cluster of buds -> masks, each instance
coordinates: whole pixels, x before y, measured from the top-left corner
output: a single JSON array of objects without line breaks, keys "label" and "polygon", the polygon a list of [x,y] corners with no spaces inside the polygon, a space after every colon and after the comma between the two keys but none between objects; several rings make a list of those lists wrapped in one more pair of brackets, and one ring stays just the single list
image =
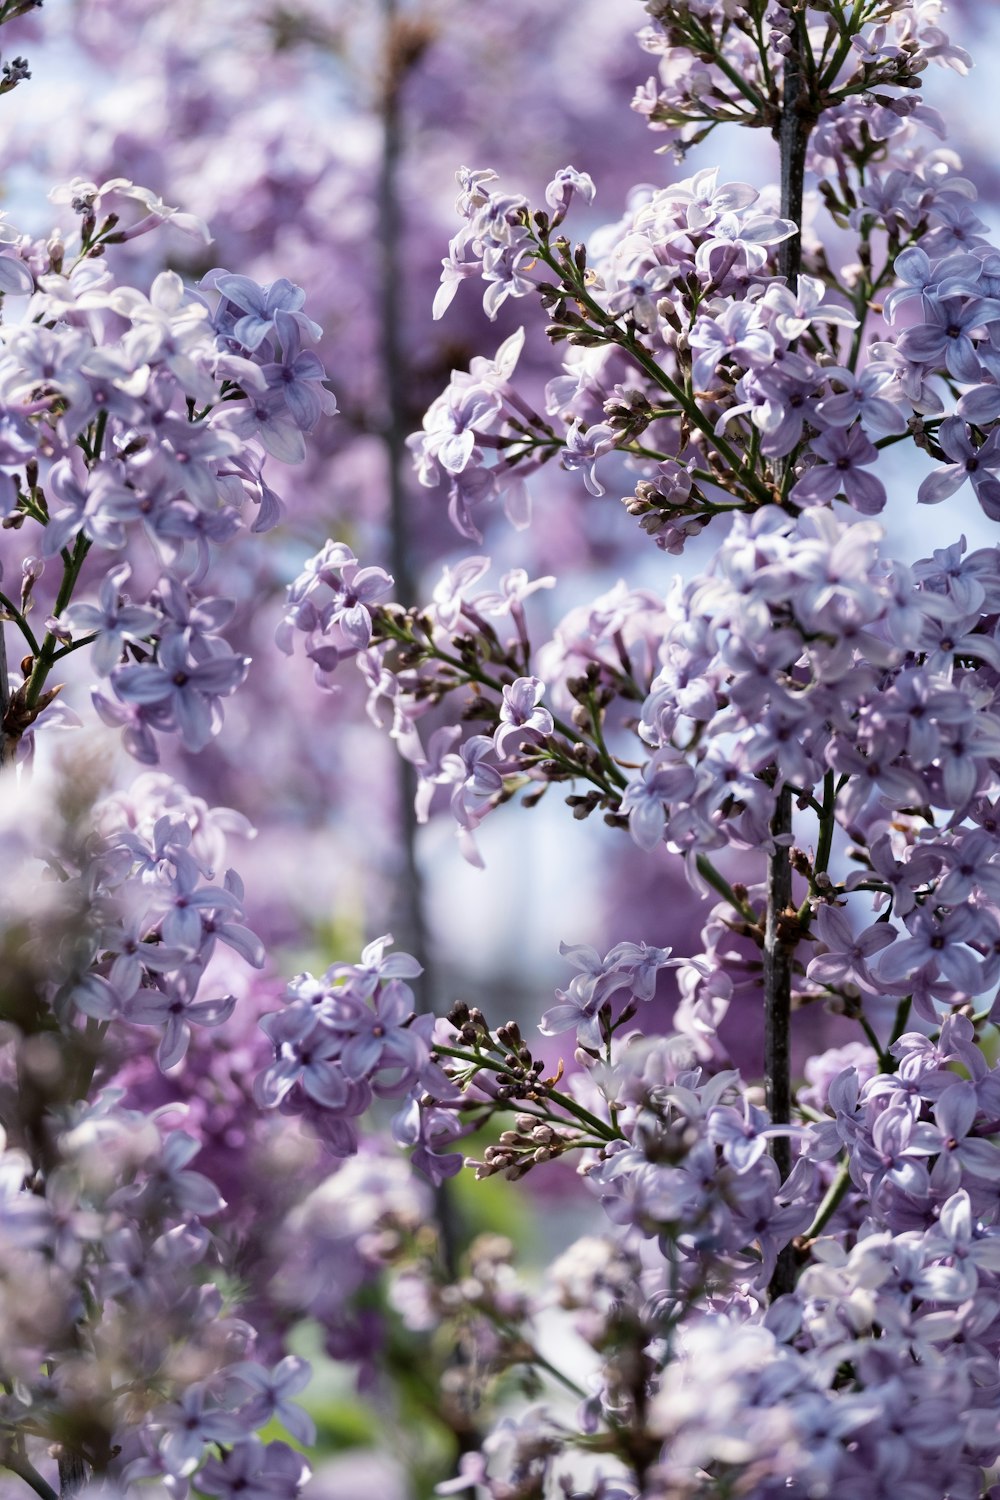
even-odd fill
[{"label": "cluster of buds", "polygon": [[578,1144],[575,1133],[558,1130],[546,1122],[539,1122],[535,1115],[519,1114],[515,1118],[515,1128],[502,1131],[498,1144],[485,1147],[482,1161],[470,1162],[475,1168],[475,1176],[480,1179],[500,1173],[510,1182],[523,1176],[531,1167],[554,1159]]}]

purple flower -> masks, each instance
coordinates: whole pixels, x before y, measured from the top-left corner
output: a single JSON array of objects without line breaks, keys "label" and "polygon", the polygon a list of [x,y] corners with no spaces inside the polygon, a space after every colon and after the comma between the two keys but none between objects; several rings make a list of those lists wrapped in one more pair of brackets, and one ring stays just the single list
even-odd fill
[{"label": "purple flower", "polygon": [[280,392],[296,426],[303,432],[311,432],[323,414],[331,415],[337,412],[336,399],[322,384],[327,374],[317,355],[301,349],[301,328],[298,320],[285,311],[279,309],[274,316],[282,351],[282,361],[264,365],[263,372],[269,387]]},{"label": "purple flower", "polygon": [[877,967],[878,978],[885,984],[895,987],[908,984],[921,969],[928,969],[933,976],[939,974],[965,995],[972,996],[978,993],[981,985],[981,961],[966,944],[976,936],[977,919],[970,907],[959,907],[939,914],[920,907],[907,919],[909,937],[898,939],[882,956]]},{"label": "purple flower", "polygon": [[640,779],[631,781],[622,795],[621,812],[628,817],[630,834],[640,848],[650,852],[660,843],[664,836],[673,800],[686,798],[694,788],[695,777],[691,767],[671,750],[665,749],[658,752],[643,768]]},{"label": "purple flower", "polygon": [[883,485],[877,478],[864,472],[864,467],[878,460],[878,450],[856,426],[847,429],[835,428],[821,434],[810,444],[810,451],[826,462],[808,467],[792,488],[791,496],[799,505],[830,501],[842,492],[850,504],[864,515],[872,515],[881,511],[885,505],[886,493]]},{"label": "purple flower", "polygon": [[245,348],[254,351],[274,332],[276,313],[298,313],[305,301],[305,292],[283,277],[268,286],[261,286],[244,276],[216,270],[207,274],[200,284],[218,290],[223,297],[216,314],[216,327],[235,338]]},{"label": "purple flower", "polygon": [[545,189],[545,200],[556,216],[555,223],[564,217],[573,196],[579,194],[587,204],[593,202],[596,190],[593,180],[589,174],[579,171],[571,165],[558,170]]},{"label": "purple flower", "polygon": [[382,1069],[400,1070],[400,1077],[393,1087],[406,1087],[430,1056],[426,1038],[422,1033],[433,1018],[423,1016],[424,1027],[414,1022],[413,993],[400,979],[390,979],[372,996],[370,1006],[359,1002],[327,1022],[332,1030],[340,1035],[342,1048],[340,1062],[346,1076],[352,1081],[372,1077]]},{"label": "purple flower", "polygon": [[112,688],[124,703],[155,708],[166,714],[177,727],[185,747],[193,751],[202,750],[221,723],[220,698],[234,692],[246,676],[251,659],[225,651],[200,662],[191,661],[184,633],[178,632],[160,640],[156,662],[116,668],[111,675]]},{"label": "purple flower", "polygon": [[243,1362],[227,1369],[227,1376],[248,1387],[254,1393],[239,1415],[247,1424],[259,1427],[276,1418],[298,1442],[308,1447],[316,1441],[315,1424],[305,1411],[289,1399],[304,1390],[311,1377],[310,1365],[298,1356],[288,1355],[270,1371],[257,1363]]},{"label": "purple flower", "polygon": [[202,1383],[189,1385],[182,1393],[179,1401],[158,1408],[154,1415],[155,1423],[164,1431],[157,1446],[169,1472],[181,1478],[192,1474],[200,1462],[207,1446],[212,1443],[229,1444],[246,1438],[246,1425],[239,1415],[216,1408],[206,1408],[207,1393]]},{"label": "purple flower", "polygon": [[183,1060],[189,1047],[192,1025],[219,1026],[233,1014],[237,997],[228,995],[210,1000],[196,1000],[195,996],[201,975],[200,967],[191,965],[174,976],[164,976],[158,988],[144,987],[132,997],[125,1011],[128,1020],[140,1024],[162,1028],[162,1036],[156,1057],[160,1070],[167,1071]]},{"label": "purple flower", "polygon": [[537,677],[522,677],[503,689],[500,711],[500,724],[494,735],[494,743],[498,756],[504,759],[513,754],[526,742],[539,743],[553,732],[553,718],[548,710],[539,706],[546,685]]},{"label": "purple flower", "polygon": [[44,533],[43,550],[46,556],[56,555],[78,534],[82,534],[99,547],[115,551],[125,545],[125,532],[110,502],[126,496],[124,487],[114,470],[103,465],[91,471],[81,480],[75,476],[70,459],[60,459],[51,469],[46,486],[60,504],[53,507]]},{"label": "purple flower", "polygon": [[585,428],[579,420],[574,420],[567,429],[565,436],[565,445],[560,458],[561,466],[571,472],[582,470],[585,484],[589,492],[597,498],[606,493],[595,476],[595,466],[597,458],[613,450],[618,440],[618,432],[604,423]]},{"label": "purple flower", "polygon": [[198,1474],[198,1488],[220,1500],[295,1500],[311,1471],[300,1454],[281,1442],[264,1443],[255,1436],[245,1436],[238,1444],[224,1453],[222,1459],[210,1458]]},{"label": "purple flower", "polygon": [[306,449],[302,431],[291,416],[282,388],[273,387],[261,392],[250,392],[245,403],[229,404],[211,415],[212,427],[225,429],[228,433],[245,441],[256,439],[267,453],[282,463],[297,464],[305,461]]},{"label": "purple flower", "polygon": [[969,428],[961,418],[953,417],[943,421],[938,433],[938,440],[944,452],[953,462],[937,469],[923,480],[918,491],[918,502],[936,505],[958,490],[967,480],[971,482],[985,513],[993,520],[1000,519],[1000,481],[996,476],[1000,466],[1000,432],[995,428],[978,448],[972,441]]},{"label": "purple flower", "polygon": [[66,610],[62,618],[73,631],[83,634],[98,633],[91,657],[96,672],[102,676],[108,675],[119,662],[126,643],[138,643],[155,632],[161,622],[157,613],[148,607],[130,604],[121,591],[131,572],[128,563],[123,563],[106,574],[100,585],[97,606],[75,601]]},{"label": "purple flower", "polygon": [[977,383],[983,379],[983,367],[977,352],[977,344],[987,324],[1000,320],[1000,302],[976,297],[964,299],[951,297],[942,299],[925,299],[923,323],[903,331],[898,342],[898,348],[907,360],[936,368],[944,367],[958,382]]},{"label": "purple flower", "polygon": [[895,929],[885,922],[875,922],[855,938],[844,910],[824,904],[818,910],[816,920],[817,935],[826,948],[825,952],[809,961],[807,979],[823,985],[855,984],[870,993],[876,992],[877,987],[869,970],[867,960],[893,942],[896,935]]}]

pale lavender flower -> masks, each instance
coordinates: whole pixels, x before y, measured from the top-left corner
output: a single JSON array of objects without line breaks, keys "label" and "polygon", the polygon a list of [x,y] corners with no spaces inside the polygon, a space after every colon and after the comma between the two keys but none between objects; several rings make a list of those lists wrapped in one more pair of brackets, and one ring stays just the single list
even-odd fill
[{"label": "pale lavender flower", "polygon": [[262,1365],[245,1361],[228,1368],[227,1376],[249,1388],[253,1395],[239,1413],[245,1422],[254,1426],[263,1426],[272,1419],[278,1419],[297,1442],[309,1447],[316,1441],[315,1424],[306,1412],[290,1399],[305,1389],[311,1377],[311,1369],[306,1361],[290,1354],[277,1363],[270,1372]]},{"label": "pale lavender flower", "polygon": [[554,731],[552,714],[540,705],[546,685],[537,677],[522,677],[503,689],[500,711],[500,724],[494,735],[494,743],[498,756],[506,758],[513,754],[526,742],[538,744]]},{"label": "pale lavender flower", "polygon": [[811,504],[831,500],[842,492],[849,503],[865,515],[876,514],[884,508],[887,494],[880,480],[863,470],[877,460],[879,452],[856,426],[846,429],[834,428],[814,439],[810,446],[811,452],[826,462],[808,467],[792,488],[792,496],[799,504]]}]

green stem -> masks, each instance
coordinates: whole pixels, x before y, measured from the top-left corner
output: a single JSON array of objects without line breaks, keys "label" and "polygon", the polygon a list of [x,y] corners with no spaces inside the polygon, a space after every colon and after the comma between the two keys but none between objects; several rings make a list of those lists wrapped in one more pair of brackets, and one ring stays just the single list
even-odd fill
[{"label": "green stem", "polygon": [[[811,885],[811,894],[818,894],[816,876],[827,873],[831,856],[835,822],[836,787],[833,772],[829,769],[824,776],[823,802],[819,812],[819,831]],[[808,930],[811,917],[810,899],[808,895],[798,910],[799,921],[804,931]]]},{"label": "green stem", "polygon": [[[578,1398],[586,1400],[587,1392],[554,1365],[532,1345],[528,1345],[524,1358],[517,1362],[531,1364],[543,1370]],[[517,1330],[495,1319],[497,1328],[514,1340],[523,1343],[523,1339]]]},{"label": "green stem", "polygon": [[[764,116],[767,111],[767,102],[723,55],[720,47],[716,46],[714,50],[713,61],[719,69],[748,101],[752,104],[759,115]],[[741,123],[747,124],[746,116]]]},{"label": "green stem", "polygon": [[52,658],[53,663],[94,642],[99,637],[99,632],[93,632],[62,647],[53,653]]},{"label": "green stem", "polygon": [[770,492],[755,475],[747,471],[734,448],[724,439],[716,434],[714,424],[704,416],[694,401],[688,399],[684,392],[646,351],[633,333],[622,331],[616,341],[661,388],[667,391],[684,409],[686,414],[728,464],[738,482],[762,504],[772,503],[773,497]]},{"label": "green stem", "polygon": [[882,1047],[874,1030],[864,1013],[858,1013],[857,1018],[870,1044],[877,1054],[880,1070],[884,1072],[893,1072],[892,1058]]},{"label": "green stem", "polygon": [[627,780],[618,770],[613,761],[604,738],[600,713],[593,693],[587,695],[586,702],[591,714],[592,732],[593,740],[602,760],[622,788],[628,785]]},{"label": "green stem", "polygon": [[39,644],[24,615],[13,603],[7,595],[0,591],[0,604],[8,613],[13,623],[17,625],[29,646],[33,655],[37,654],[39,650]]},{"label": "green stem", "polygon": [[757,923],[757,916],[748,905],[737,896],[732,887],[705,855],[697,855],[696,860],[696,867],[700,875],[750,924]]},{"label": "green stem", "polygon": [[[59,650],[58,637],[51,631],[46,633],[33,663],[32,670],[25,688],[25,706],[30,709],[37,706],[49,672]],[[63,553],[64,565],[63,577],[53,610],[53,615],[58,617],[69,604],[84,561],[92,543],[81,533],[77,535],[72,554]]]},{"label": "green stem", "polygon": [[825,1194],[814,1219],[806,1231],[804,1238],[810,1241],[819,1235],[833,1216],[851,1186],[849,1162],[846,1156],[841,1162],[837,1172]]},{"label": "green stem", "polygon": [[866,20],[868,7],[862,4],[856,4],[849,22],[838,5],[837,10],[842,28],[841,38],[833,57],[818,81],[819,92],[825,93],[832,87],[841,68],[850,53],[853,39],[860,31]]},{"label": "green stem", "polygon": [[[597,1117],[573,1100],[559,1091],[540,1082],[536,1082],[530,1085],[531,1090],[549,1099],[559,1108],[586,1124],[601,1141],[623,1139],[622,1133]],[[504,1063],[494,1061],[480,1053],[472,1053],[435,1042],[433,1049],[435,1053],[452,1057],[501,1074],[510,1073],[509,1067]],[[518,1109],[516,1102],[511,1102],[511,1109]]]},{"label": "green stem", "polygon": [[890,1072],[895,1071],[896,1063],[892,1057],[889,1049],[895,1044],[904,1033],[909,1017],[912,1000],[912,996],[905,996],[898,1004],[889,1041],[885,1052],[888,1057],[891,1065],[884,1070]]}]

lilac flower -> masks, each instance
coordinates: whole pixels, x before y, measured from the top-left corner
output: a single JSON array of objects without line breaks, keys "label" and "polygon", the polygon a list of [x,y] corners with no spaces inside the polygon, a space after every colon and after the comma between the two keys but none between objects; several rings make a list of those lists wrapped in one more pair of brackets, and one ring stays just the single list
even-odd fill
[{"label": "lilac flower", "polygon": [[978,1112],[978,1101],[975,1088],[970,1081],[957,1081],[942,1090],[934,1106],[934,1119],[938,1134],[940,1154],[935,1164],[933,1175],[935,1183],[941,1190],[957,1191],[964,1177],[992,1182],[1000,1165],[1000,1145],[972,1133]]},{"label": "lilac flower", "polygon": [[327,1110],[338,1112],[350,1099],[349,1081],[339,1063],[344,1040],[323,1027],[318,1017],[301,1018],[288,1010],[266,1019],[261,1024],[275,1043],[277,1056],[275,1062],[255,1080],[254,1093],[259,1104],[266,1108],[272,1108],[281,1103],[296,1085],[300,1085],[308,1097]]},{"label": "lilac flower", "polygon": [[161,1071],[167,1071],[181,1062],[187,1053],[191,1037],[191,1025],[218,1026],[228,1019],[236,1006],[236,996],[228,995],[210,1000],[198,1000],[194,998],[201,975],[200,967],[190,966],[173,977],[167,976],[161,981],[163,988],[143,988],[132,996],[126,1010],[127,1019],[138,1024],[162,1028],[162,1035],[157,1054],[157,1061]]},{"label": "lilac flower", "polygon": [[99,637],[94,644],[91,658],[95,669],[100,676],[107,676],[119,662],[126,643],[138,643],[155,632],[159,623],[159,616],[149,607],[129,603],[120,590],[132,573],[129,564],[123,563],[107,573],[101,581],[97,606],[75,601],[68,607],[62,618],[72,631],[82,634],[96,633]]},{"label": "lilac flower", "polygon": [[221,1459],[210,1458],[198,1474],[198,1487],[207,1494],[225,1500],[296,1500],[310,1471],[302,1456],[282,1442],[264,1443],[254,1435],[244,1436],[238,1444],[225,1452]]},{"label": "lilac flower", "polygon": [[545,189],[545,200],[556,216],[553,222],[558,222],[565,214],[574,195],[578,195],[588,204],[593,202],[596,190],[593,180],[589,174],[579,171],[571,165],[558,170]]},{"label": "lilac flower", "polygon": [[261,286],[244,276],[216,270],[207,274],[200,284],[217,290],[223,295],[216,316],[216,325],[223,332],[230,333],[244,348],[254,351],[275,332],[277,312],[298,314],[305,301],[305,292],[285,278],[280,278],[268,286]]},{"label": "lilac flower", "polygon": [[980,382],[982,367],[977,351],[977,343],[987,325],[1000,319],[1000,302],[974,297],[963,300],[952,297],[929,300],[925,306],[923,323],[902,332],[898,342],[899,351],[909,360],[938,368],[942,366],[957,380],[972,383]]},{"label": "lilac flower", "polygon": [[484,247],[482,277],[488,284],[483,300],[483,308],[489,318],[494,321],[506,297],[520,298],[531,294],[535,290],[536,282],[527,273],[534,268],[535,261],[528,250],[507,245],[488,245]]},{"label": "lilac flower", "polygon": [[826,288],[819,278],[801,274],[794,295],[787,286],[775,283],[768,287],[763,298],[763,303],[780,337],[791,342],[799,338],[816,322],[851,328],[857,327],[857,320],[850,308],[826,299]]},{"label": "lilac flower", "polygon": [[414,806],[417,822],[424,825],[428,820],[435,787],[452,784],[454,779],[454,761],[448,761],[462,732],[460,725],[451,725],[435,730],[428,742],[426,755],[418,743],[413,752],[400,749],[414,766],[417,773],[418,781],[414,797]]},{"label": "lilac flower", "polygon": [[797,1126],[772,1126],[768,1117],[764,1112],[744,1100],[742,1112],[729,1106],[717,1105],[710,1110],[707,1119],[707,1138],[721,1148],[724,1157],[737,1172],[746,1172],[760,1160],[767,1148],[767,1141],[778,1135],[795,1133]]},{"label": "lilac flower", "polygon": [[555,990],[556,1004],[543,1013],[537,1026],[542,1035],[552,1036],[574,1029],[579,1045],[599,1050],[605,1042],[600,1023],[600,1013],[608,996],[586,975],[575,975],[566,990]]},{"label": "lilac flower", "polygon": [[169,1471],[180,1477],[192,1474],[199,1464],[208,1445],[214,1443],[234,1443],[246,1437],[246,1426],[239,1415],[216,1408],[206,1409],[207,1392],[202,1384],[188,1385],[177,1402],[156,1409],[155,1417],[156,1425],[164,1431],[159,1443],[159,1451]]},{"label": "lilac flower", "polygon": [[886,497],[884,486],[873,476],[863,472],[863,467],[877,461],[878,451],[856,426],[846,429],[834,428],[813,440],[809,449],[826,462],[807,468],[792,489],[792,497],[802,505],[831,500],[842,492],[850,504],[865,515],[876,514],[884,508]]},{"label": "lilac flower", "polygon": [[846,428],[859,419],[867,433],[879,436],[903,433],[906,429],[905,410],[890,397],[899,393],[898,384],[891,370],[869,365],[855,376],[846,370],[834,370],[829,375],[844,389],[823,399],[817,406],[817,414],[826,425]]},{"label": "lilac flower", "polygon": [[495,752],[491,737],[477,735],[465,740],[458,753],[443,758],[455,780],[451,800],[451,811],[458,825],[459,841],[464,857],[473,864],[481,868],[482,860],[471,834],[493,807],[503,790],[503,776],[498,768],[487,763],[486,758]]},{"label": "lilac flower", "polygon": [[565,433],[565,445],[560,458],[562,467],[572,472],[583,470],[585,484],[589,492],[597,498],[606,493],[595,476],[595,465],[597,458],[613,450],[618,440],[618,435],[614,429],[602,423],[585,429],[579,421],[573,421]]},{"label": "lilac flower", "polygon": [[441,318],[453,301],[461,281],[478,276],[482,267],[478,262],[459,259],[461,240],[455,239],[449,249],[449,254],[441,260],[442,270],[439,285],[432,304],[432,317],[436,320]]},{"label": "lilac flower", "polygon": [[100,719],[109,727],[122,729],[123,744],[130,755],[143,765],[156,765],[160,760],[153,729],[166,733],[174,726],[167,705],[132,702],[121,703],[110,700],[95,690],[91,696],[93,705]]},{"label": "lilac flower", "polygon": [[226,651],[200,662],[191,661],[187,644],[182,633],[165,636],[159,643],[156,662],[115,668],[111,675],[112,688],[123,703],[155,708],[168,715],[177,726],[185,747],[194,751],[202,749],[218,728],[221,714],[219,700],[235,691],[246,675],[250,659]]},{"label": "lilac flower", "polygon": [[422,1033],[431,1017],[420,1018],[426,1025],[413,1024],[413,992],[398,979],[389,979],[372,998],[370,1007],[359,1003],[349,1012],[328,1022],[332,1030],[341,1035],[342,1047],[340,1063],[348,1080],[370,1079],[382,1069],[399,1070],[400,1077],[394,1087],[407,1087],[430,1056],[426,1038]]},{"label": "lilac flower", "polygon": [[301,1392],[309,1382],[311,1371],[306,1361],[290,1354],[284,1358],[269,1372],[261,1365],[249,1362],[242,1362],[228,1369],[226,1375],[249,1388],[253,1394],[248,1404],[241,1409],[240,1416],[248,1425],[263,1426],[273,1418],[277,1418],[296,1441],[308,1447],[316,1441],[315,1425],[310,1417],[289,1399]]},{"label": "lilac flower", "polygon": [[697,388],[704,388],[723,359],[732,358],[747,367],[767,362],[774,356],[775,340],[762,322],[760,303],[731,301],[717,316],[699,315],[688,337],[690,347],[698,352],[692,370],[692,377]]},{"label": "lilac flower", "polygon": [[132,322],[132,327],[122,340],[121,348],[126,364],[137,370],[144,365],[167,367],[186,396],[201,403],[213,403],[216,397],[215,383],[205,367],[204,355],[208,344],[206,336],[209,315],[203,304],[189,295],[177,272],[165,271],[154,278],[148,298],[133,288],[118,288],[109,299],[112,309]]},{"label": "lilac flower", "polygon": [[320,552],[307,562],[303,571],[288,590],[288,609],[276,635],[278,646],[287,654],[291,653],[294,628],[304,631],[310,636],[306,651],[318,663],[329,669],[344,657],[365,649],[371,643],[372,621],[369,605],[391,589],[394,580],[383,570],[376,567],[361,567],[351,550],[342,544],[328,541]]},{"label": "lilac flower", "polygon": [[256,439],[267,453],[282,463],[297,464],[305,460],[306,448],[302,430],[292,419],[282,388],[274,386],[266,391],[249,393],[246,404],[233,404],[213,413],[210,420],[213,426],[245,441]]},{"label": "lilac flower", "polygon": [[418,1095],[409,1097],[404,1107],[393,1119],[393,1137],[399,1145],[413,1148],[411,1162],[436,1186],[459,1172],[465,1163],[463,1153],[447,1151],[447,1147],[467,1132],[467,1127],[454,1111],[423,1106]]},{"label": "lilac flower", "polygon": [[958,990],[969,996],[975,995],[980,989],[981,962],[965,943],[976,935],[977,923],[974,914],[968,907],[960,907],[937,915],[920,907],[906,921],[910,936],[897,940],[882,956],[877,967],[878,978],[886,984],[897,985],[926,967],[934,974],[940,974]]},{"label": "lilac flower", "polygon": [[658,314],[657,305],[664,292],[678,277],[677,267],[656,262],[649,253],[644,251],[641,257],[633,257],[621,267],[621,275],[616,278],[616,284],[606,300],[607,311],[615,316],[628,312],[635,323],[646,331],[653,331],[657,326]]},{"label": "lilac flower", "polygon": [[672,948],[662,947],[625,941],[615,945],[607,954],[604,963],[607,967],[607,977],[603,982],[604,992],[609,993],[611,976],[624,972],[627,976],[626,986],[633,998],[644,1001],[652,1001],[655,992],[658,972],[663,967],[674,967],[687,961],[671,958]]},{"label": "lilac flower", "polygon": [[390,980],[416,978],[423,972],[420,963],[411,955],[401,951],[391,953],[387,952],[394,942],[392,934],[385,933],[364,946],[361,952],[359,964],[335,965],[328,971],[328,978],[345,978],[355,992],[364,997],[373,995],[379,985]]},{"label": "lilac flower", "polygon": [[[929,303],[933,301],[939,282],[939,263],[931,263],[930,255],[918,245],[911,245],[905,251],[901,251],[892,265],[897,283],[885,297],[885,314],[891,324],[895,319],[895,310],[916,297],[927,298]],[[963,255],[960,266],[955,267],[955,272],[960,273],[963,269],[978,276],[979,269],[971,255]]]},{"label": "lilac flower", "polygon": [[888,1184],[918,1199],[926,1197],[929,1185],[928,1173],[923,1159],[934,1155],[936,1146],[933,1129],[916,1123],[911,1112],[901,1105],[891,1105],[878,1115],[872,1126],[870,1140],[860,1137],[850,1163],[857,1179],[863,1178],[870,1198],[875,1199],[884,1184]]},{"label": "lilac flower", "polygon": [[187,1169],[187,1164],[201,1149],[200,1143],[186,1131],[174,1130],[166,1136],[158,1156],[150,1164],[150,1174],[147,1181],[118,1189],[108,1198],[111,1206],[121,1205],[136,1213],[172,1211],[182,1216],[212,1217],[224,1208],[225,1204],[214,1183],[204,1174]]},{"label": "lilac flower", "polygon": [[808,979],[824,985],[855,984],[872,994],[877,988],[867,964],[869,958],[892,943],[896,935],[895,931],[887,922],[875,922],[855,938],[844,911],[825,905],[819,908],[816,919],[816,932],[827,951],[810,961],[807,972]]},{"label": "lilac flower", "polygon": [[768,248],[800,232],[792,221],[770,214],[743,216],[735,212],[725,212],[713,221],[710,234],[699,244],[695,258],[695,265],[700,274],[709,278],[720,276],[720,261],[731,265],[733,256],[740,258],[748,271],[758,271],[766,264]]},{"label": "lilac flower", "polygon": [[69,459],[61,459],[50,471],[47,486],[60,504],[52,510],[44,535],[43,550],[47,556],[55,555],[80,533],[101,548],[116,550],[125,545],[125,531],[108,503],[122,495],[123,487],[114,470],[103,466],[91,471],[82,482],[75,476]]},{"label": "lilac flower", "polygon": [[498,756],[506,758],[515,753],[525,742],[540,743],[553,732],[553,720],[550,711],[539,706],[546,685],[536,677],[523,677],[504,687],[500,713],[500,724],[494,735],[494,743]]},{"label": "lilac flower", "polygon": [[644,768],[640,779],[631,781],[622,795],[621,812],[628,816],[630,834],[639,847],[649,851],[655,848],[663,838],[670,814],[670,805],[674,798],[684,798],[694,786],[694,774],[688,765],[668,751],[660,751]]},{"label": "lilac flower", "polygon": [[927,1234],[930,1245],[950,1259],[955,1273],[962,1277],[961,1298],[974,1297],[979,1283],[979,1270],[995,1273],[1000,1269],[1000,1236],[995,1227],[985,1227],[974,1221],[969,1194],[963,1187],[950,1196],[942,1207],[937,1223]]},{"label": "lilac flower", "polygon": [[311,432],[323,414],[331,415],[337,412],[336,399],[322,385],[327,373],[317,355],[301,349],[301,328],[298,320],[286,311],[278,310],[275,315],[275,323],[282,350],[282,360],[262,367],[268,386],[280,392],[297,428],[304,432]]},{"label": "lilac flower", "polygon": [[986,514],[993,519],[1000,519],[1000,480],[996,477],[1000,464],[1000,435],[995,428],[978,448],[973,444],[968,426],[959,418],[949,418],[942,422],[937,438],[945,454],[954,462],[936,470],[921,482],[917,497],[921,503],[936,504],[950,496],[969,479]]}]

